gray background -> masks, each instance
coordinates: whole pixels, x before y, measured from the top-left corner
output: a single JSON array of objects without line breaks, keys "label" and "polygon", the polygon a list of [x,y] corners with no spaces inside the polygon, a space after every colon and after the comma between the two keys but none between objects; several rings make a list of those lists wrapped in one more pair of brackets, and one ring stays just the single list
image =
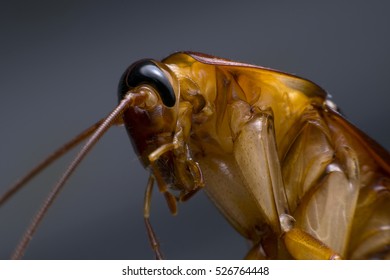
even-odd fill
[{"label": "gray background", "polygon": [[[390,1],[238,1],[234,4],[223,1],[33,1],[1,1],[0,9],[0,193],[38,161],[65,141],[104,116],[117,105],[116,92],[118,80],[124,69],[135,60],[147,57],[159,59],[177,50],[194,50],[249,63],[270,67],[297,74],[315,81],[326,89],[350,120],[386,147],[390,149],[389,114],[390,24]],[[143,259],[154,258],[147,240],[142,217],[143,194],[148,175],[139,164],[123,128],[112,128],[96,147],[69,182],[35,236],[25,257],[39,259]],[[172,259],[216,259],[242,258],[248,247],[245,240],[235,233],[204,195],[200,194],[187,203],[180,205],[178,217],[171,217],[161,196],[155,193],[152,206],[152,219],[166,257]],[[0,259],[8,258],[36,209],[71,157],[68,156],[50,168],[11,202],[0,209]]]}]

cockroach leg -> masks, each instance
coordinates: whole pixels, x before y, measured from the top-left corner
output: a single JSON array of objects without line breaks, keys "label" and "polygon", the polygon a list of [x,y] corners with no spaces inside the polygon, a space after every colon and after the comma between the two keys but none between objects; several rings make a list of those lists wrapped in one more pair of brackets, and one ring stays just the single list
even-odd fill
[{"label": "cockroach leg", "polygon": [[[300,204],[291,203],[290,207],[295,219],[288,215],[280,216],[283,239],[289,252],[294,258],[315,259],[338,259],[346,255],[347,249],[346,245],[350,237],[351,225],[355,210],[359,189],[358,185],[360,180],[357,156],[346,144],[341,133],[336,136],[331,136],[329,129],[316,108],[308,108],[297,122],[296,126],[299,132],[287,150],[283,160],[284,180],[285,186],[289,190],[288,201],[299,201],[293,196],[300,197]],[[305,181],[304,185],[297,185],[296,181]],[[332,144],[332,137],[337,137],[337,141]],[[313,143],[317,145],[315,149]],[[310,192],[306,191],[310,187]]]},{"label": "cockroach leg", "polygon": [[144,217],[145,219],[149,219],[150,215],[151,199],[153,188],[154,183],[154,179],[153,175],[150,175],[149,178],[145,192],[144,203]]},{"label": "cockroach leg", "polygon": [[169,209],[172,215],[176,215],[177,213],[177,200],[175,196],[169,192],[165,192],[164,195],[165,198]]},{"label": "cockroach leg", "polygon": [[267,258],[267,256],[262,247],[261,242],[257,243],[249,250],[244,259],[247,260],[266,260]]},{"label": "cockroach leg", "polygon": [[304,260],[304,259],[323,260],[337,260],[341,259],[340,255],[333,250],[322,242],[310,234],[299,228],[295,227],[295,219],[291,216],[286,214],[282,214],[280,218],[281,227],[283,232],[282,238],[286,247],[288,251],[295,259],[299,259]]},{"label": "cockroach leg", "polygon": [[152,248],[155,253],[155,257],[159,260],[163,259],[163,256],[160,250],[160,246],[156,237],[156,235],[154,231],[150,222],[150,210],[152,191],[153,191],[154,179],[153,175],[150,175],[147,185],[145,193],[144,206],[144,218],[145,224],[147,231],[149,240]]},{"label": "cockroach leg", "polygon": [[[295,226],[295,219],[289,214],[290,212],[281,171],[281,165],[278,159],[275,137],[274,124],[272,111],[266,109],[252,108],[252,116],[249,121],[242,125],[235,141],[235,156],[244,176],[248,181],[248,185],[252,187],[252,192],[255,194],[259,191],[258,195],[259,199],[264,201],[259,205],[270,204],[262,209],[271,222],[271,227],[274,232],[281,232],[283,241],[289,254],[297,259],[340,259],[339,255],[315,237],[301,229],[299,225]],[[262,257],[260,251],[262,244],[260,243],[252,248],[246,257]],[[274,194],[265,202],[264,193]],[[265,244],[272,244],[272,242],[265,242]],[[267,258],[271,257],[266,253]]]},{"label": "cockroach leg", "polygon": [[242,125],[238,124],[235,126],[241,128],[237,132],[237,137],[234,141],[234,155],[246,184],[258,202],[258,206],[270,222],[270,226],[274,232],[280,232],[279,216],[282,214],[289,214],[289,207],[286,197],[284,185],[281,172],[281,166],[277,154],[272,112],[268,110],[255,109],[252,113],[251,119]]},{"label": "cockroach leg", "polygon": [[146,218],[144,219],[148,235],[150,243],[152,248],[155,253],[155,258],[158,260],[162,260],[163,258],[163,257],[160,251],[159,244],[157,240],[156,236],[150,222],[149,218]]}]

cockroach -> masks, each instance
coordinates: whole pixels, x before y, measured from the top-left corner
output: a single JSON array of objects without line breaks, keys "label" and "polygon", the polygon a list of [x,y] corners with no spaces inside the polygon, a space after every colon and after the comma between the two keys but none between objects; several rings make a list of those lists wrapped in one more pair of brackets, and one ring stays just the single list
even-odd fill
[{"label": "cockroach", "polygon": [[390,259],[390,153],[345,119],[323,89],[309,80],[275,70],[192,52],[178,52],[160,61],[145,59],[132,64],[121,77],[118,90],[119,104],[107,117],[84,131],[39,164],[0,198],[0,206],[40,171],[84,140],[89,139],[56,184],[36,215],[14,253],[13,258],[21,258],[34,232],[71,174],[94,145],[111,126],[124,124],[140,161],[150,172],[144,200],[144,218],[150,242],[156,258],[163,258],[156,235],[149,220],[151,196],[155,184],[164,197],[171,213],[176,214],[178,202],[184,202],[203,189],[232,226],[252,244],[245,258],[253,259]]}]

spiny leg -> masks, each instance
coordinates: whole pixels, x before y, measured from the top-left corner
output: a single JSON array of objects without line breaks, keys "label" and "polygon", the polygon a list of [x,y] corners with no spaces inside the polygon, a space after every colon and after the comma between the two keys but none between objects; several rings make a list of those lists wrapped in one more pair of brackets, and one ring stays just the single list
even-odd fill
[{"label": "spiny leg", "polygon": [[303,114],[293,130],[297,131],[294,140],[284,154],[283,163],[283,175],[286,186],[287,194],[295,221],[292,217],[284,216],[284,232],[283,239],[294,257],[316,259],[340,259],[340,254],[345,258],[359,189],[359,175],[358,160],[355,152],[341,141],[332,141],[328,127],[319,114],[316,109],[310,108]]},{"label": "spiny leg", "polygon": [[[288,252],[296,259],[316,259],[339,258],[338,254],[321,242],[314,236],[306,232],[301,227],[296,227],[294,218],[291,216],[282,175],[281,166],[278,156],[272,113],[270,110],[262,110],[258,108],[252,108],[253,116],[248,122],[242,124],[238,132],[238,136],[235,142],[234,153],[246,184],[257,198],[268,220],[273,231],[281,233]],[[251,252],[247,255],[251,257],[255,256],[260,249],[252,248]],[[276,257],[284,257],[283,250]],[[268,252],[266,258],[273,257]],[[302,251],[308,251],[308,254],[301,254]],[[257,245],[262,245],[260,241]]]},{"label": "spiny leg", "polygon": [[[329,109],[324,115],[326,121],[329,125],[335,138],[334,143],[339,143],[343,146],[350,147],[358,156],[357,166],[360,166],[360,184],[359,195],[353,220],[351,232],[349,239],[348,250],[346,254],[350,259],[390,259],[390,182],[389,178],[390,170],[390,157],[389,153],[349,123],[338,114]],[[346,168],[348,177],[351,177],[348,169],[352,171],[357,168]]]},{"label": "spiny leg", "polygon": [[282,238],[288,251],[295,259],[308,260],[337,260],[341,259],[340,255],[312,235],[301,229],[295,226],[295,221],[293,217],[289,215],[281,215],[281,221],[282,229],[283,233]]},{"label": "spiny leg", "polygon": [[[175,216],[177,213],[177,201],[185,201],[194,195],[200,188],[204,186],[204,179],[199,164],[192,159],[191,153],[185,141],[184,130],[178,122],[175,134],[171,143],[167,143],[160,146],[148,155],[149,167],[152,173],[149,180],[145,195],[144,215],[146,227],[151,245],[156,255],[156,259],[162,259],[162,255],[160,251],[159,244],[149,219],[151,195],[155,178],[159,191],[163,194],[170,212]],[[182,180],[180,184],[184,185],[179,197],[174,196],[170,191],[161,173],[158,160],[168,152],[172,152],[175,161],[177,176]],[[192,180],[192,184],[187,181]]]},{"label": "spiny leg", "polygon": [[160,250],[160,246],[159,244],[155,233],[150,222],[150,210],[152,191],[153,191],[154,179],[153,175],[151,175],[150,174],[145,193],[144,206],[144,219],[148,235],[149,240],[152,248],[155,253],[155,257],[159,260],[163,259],[163,256]]}]

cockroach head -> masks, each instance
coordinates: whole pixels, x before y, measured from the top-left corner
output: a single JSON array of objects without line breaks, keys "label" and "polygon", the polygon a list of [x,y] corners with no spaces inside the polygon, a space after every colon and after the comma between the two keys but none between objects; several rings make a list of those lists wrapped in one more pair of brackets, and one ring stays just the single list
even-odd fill
[{"label": "cockroach head", "polygon": [[144,59],[134,63],[126,69],[121,78],[118,88],[118,96],[120,101],[128,94],[141,94],[145,96],[144,102],[132,106],[123,113],[123,120],[136,153],[140,156],[142,162],[145,167],[149,165],[148,155],[162,145],[172,142],[175,131],[178,111],[179,89],[179,84],[175,75],[167,66],[162,63],[149,59]]}]

